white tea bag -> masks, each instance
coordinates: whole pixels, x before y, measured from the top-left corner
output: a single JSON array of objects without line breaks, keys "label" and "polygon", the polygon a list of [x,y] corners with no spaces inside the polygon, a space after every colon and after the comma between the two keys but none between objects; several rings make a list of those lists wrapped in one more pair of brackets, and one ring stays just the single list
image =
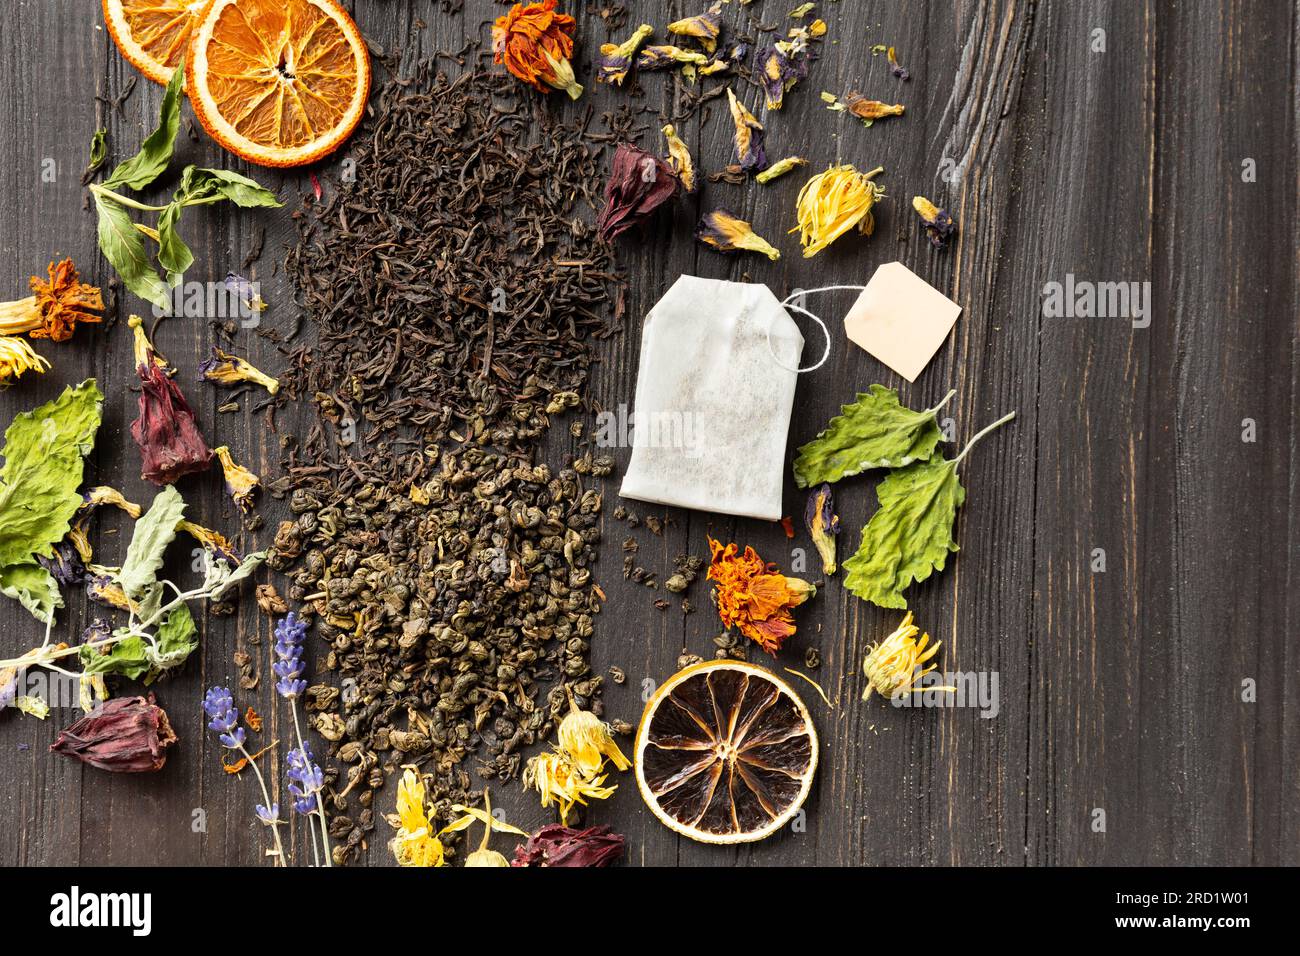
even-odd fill
[{"label": "white tea bag", "polygon": [[632,456],[620,490],[622,497],[713,512],[780,520],[787,434],[804,338],[789,314],[766,286],[682,275],[645,318],[631,428]]}]

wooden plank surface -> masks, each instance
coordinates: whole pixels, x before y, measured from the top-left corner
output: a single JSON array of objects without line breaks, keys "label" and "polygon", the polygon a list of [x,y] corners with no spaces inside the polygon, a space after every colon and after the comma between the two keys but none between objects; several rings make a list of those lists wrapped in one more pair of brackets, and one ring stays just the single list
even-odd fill
[{"label": "wooden plank surface", "polygon": [[[1284,2],[839,2],[817,4],[830,29],[819,60],[779,113],[764,114],[756,88],[742,97],[768,125],[769,154],[885,167],[886,193],[873,238],[845,240],[809,261],[786,235],[802,174],[766,186],[709,184],[619,257],[630,278],[627,329],[604,345],[591,393],[607,410],[632,401],[642,315],[681,273],[768,283],[775,292],[867,281],[878,265],[898,259],[964,308],[950,340],[914,385],[847,343],[840,322],[851,292],[809,301],[829,322],[833,341],[827,366],[800,379],[789,449],[812,437],[854,391],[881,381],[918,408],[958,391],[948,411],[959,439],[1012,408],[1018,418],[969,459],[957,535],[962,550],[946,571],[908,593],[918,621],[943,642],[947,669],[998,673],[999,713],[989,720],[970,708],[907,710],[860,699],[862,656],[899,618],[848,595],[834,580],[804,609],[785,664],[802,669],[805,649],[816,646],[833,711],[808,692],[824,749],[804,827],[738,850],[679,841],[644,810],[630,777],[587,817],[627,833],[630,862],[655,865],[858,864],[1231,864],[1300,862],[1300,650],[1300,549],[1297,168],[1297,8]],[[261,861],[250,780],[228,778],[199,712],[203,687],[235,678],[234,652],[252,653],[263,681],[243,697],[268,717],[268,737],[285,737],[287,715],[271,701],[269,623],[246,597],[233,617],[201,620],[202,654],[156,688],[182,739],[162,774],[133,778],[104,774],[45,753],[69,711],[43,722],[0,713],[0,864],[253,864]],[[93,130],[106,126],[113,161],[130,154],[155,120],[162,89],[142,80],[118,110],[105,107],[134,77],[86,0],[14,0],[0,32],[0,260],[5,298],[18,298],[51,257],[72,255],[90,282],[108,283],[78,179]],[[607,682],[606,715],[636,722],[645,689],[671,675],[682,652],[710,656],[719,627],[701,582],[693,616],[653,608],[654,593],[622,579],[620,541],[634,534],[643,566],[665,573],[677,553],[707,554],[705,534],[749,544],[785,566],[809,543],[766,523],[625,503],[634,513],[668,518],[662,538],[613,520],[619,470],[607,486],[599,580],[609,596],[593,641],[594,670],[622,667],[626,684]],[[108,398],[89,477],[148,501],[128,429],[136,407],[125,315],[144,306],[124,295],[113,326],[37,347],[55,366],[0,393],[0,421],[52,397],[66,384],[94,374]],[[219,280],[245,257],[259,225],[267,248],[256,268],[274,329],[293,327],[292,293],[278,265],[293,237],[289,216],[309,179],[244,167],[204,137],[181,135],[178,160],[238,169],[279,190],[287,209],[237,214],[218,206],[186,221],[198,280]],[[367,38],[404,64],[485,39],[501,4],[476,0],[359,0],[349,5]],[[212,444],[226,444],[268,479],[277,473],[278,436],[265,414],[216,412],[224,398],[192,370],[215,339],[207,322],[172,318],[157,333]],[[1070,275],[1081,281],[1151,283],[1151,321],[1044,317],[1041,289]],[[633,1],[611,29],[599,1],[566,4],[578,18],[583,81],[600,42],[699,11],[700,3]],[[782,247],[782,260],[721,257],[690,240],[698,214],[723,204]],[[582,104],[546,101],[551,110],[648,106],[641,144],[658,152],[672,81],[654,74],[637,97],[590,82]],[[731,156],[724,100],[678,126],[706,173]],[[817,92],[850,89],[907,105],[907,115],[868,128],[822,108]],[[931,250],[908,207],[917,192],[948,206],[962,228],[954,248]],[[847,556],[875,505],[875,477],[845,482],[837,494]],[[238,524],[214,474],[183,483],[196,519],[232,533]],[[34,621],[8,600],[0,604],[0,657],[40,642]],[[513,823],[532,828],[550,817],[513,784],[494,794]],[[761,0],[724,18],[787,29],[790,2]],[[237,339],[255,365],[274,371],[285,363],[272,342],[244,331]],[[57,633],[65,639],[102,612],[74,591]],[[869,46],[894,44],[913,79],[900,86]],[[240,538],[245,548],[268,545],[284,504],[265,498],[265,529]],[[278,414],[278,433],[305,433],[311,410]],[[95,546],[111,556],[123,545],[101,522]],[[382,822],[366,860],[388,863]],[[820,332],[802,320],[810,358],[821,354]],[[338,160],[317,169],[326,189],[337,188]],[[798,518],[804,501],[787,481],[785,510]]]}]

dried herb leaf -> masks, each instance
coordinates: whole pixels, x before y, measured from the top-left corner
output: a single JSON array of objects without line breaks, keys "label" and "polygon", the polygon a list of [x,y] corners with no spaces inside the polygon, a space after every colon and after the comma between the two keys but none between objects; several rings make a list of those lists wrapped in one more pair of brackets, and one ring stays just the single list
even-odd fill
[{"label": "dried herb leaf", "polygon": [[181,89],[184,71],[183,55],[166,88],[161,106],[158,126],[145,140],[137,154],[119,164],[102,185],[106,188],[112,189],[123,186],[139,191],[155,180],[167,167],[172,157],[180,120]]},{"label": "dried herb leaf", "polygon": [[83,186],[88,184],[107,161],[107,130],[99,127],[92,136],[90,147],[88,163],[82,173],[81,182]]},{"label": "dried herb leaf", "polygon": [[858,552],[843,563],[845,588],[856,595],[881,607],[906,609],[907,603],[902,593],[911,583],[927,579],[933,571],[943,571],[948,553],[959,550],[951,533],[957,510],[965,501],[965,491],[957,475],[958,465],[980,439],[1015,416],[1013,412],[979,432],[956,458],[948,462],[938,451],[929,458],[891,472],[877,488],[880,507],[863,530]]},{"label": "dried herb leaf", "polygon": [[83,476],[83,459],[93,446],[94,437],[100,423],[103,397],[92,378],[75,387],[67,387],[60,397],[30,412],[19,414],[6,430],[2,453],[6,461],[0,472],[0,567],[29,564],[35,556],[51,557],[54,545],[68,532],[71,520],[83,502],[78,490]]},{"label": "dried herb leaf", "polygon": [[844,562],[844,585],[850,592],[881,607],[905,609],[908,605],[901,592],[915,581],[926,580],[934,570],[943,571],[948,552],[959,550],[951,532],[956,510],[964,502],[965,492],[956,474],[956,461],[948,461],[939,452],[926,460],[918,461],[890,473],[876,489],[881,506],[863,530],[860,546],[857,553]]},{"label": "dried herb leaf", "polygon": [[841,411],[815,439],[800,447],[794,463],[794,473],[797,485],[802,488],[824,482],[832,482],[874,468],[898,468],[930,457],[941,437],[936,414],[956,392],[950,392],[936,408],[916,412],[900,405],[896,391],[875,383],[867,392],[859,393],[855,404],[842,406]]},{"label": "dried herb leaf", "polygon": [[117,577],[118,582],[129,598],[138,599],[157,582],[156,574],[163,561],[165,550],[175,538],[177,526],[184,517],[185,504],[175,486],[168,485],[158,493],[148,511],[137,521],[124,563]]},{"label": "dried herb leaf", "polygon": [[160,279],[149,262],[142,236],[123,207],[111,198],[92,191],[98,217],[97,232],[99,247],[128,290],[145,300],[166,310],[170,310],[171,302],[168,286]]},{"label": "dried herb leaf", "polygon": [[58,587],[58,583],[47,569],[33,562],[10,565],[0,570],[0,594],[16,599],[41,623],[51,624],[55,610],[65,606]]}]

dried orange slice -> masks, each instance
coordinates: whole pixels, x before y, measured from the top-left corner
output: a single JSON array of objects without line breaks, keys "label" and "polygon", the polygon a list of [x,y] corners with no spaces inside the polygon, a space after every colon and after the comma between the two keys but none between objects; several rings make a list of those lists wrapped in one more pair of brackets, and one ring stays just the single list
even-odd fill
[{"label": "dried orange slice", "polygon": [[738,661],[717,660],[691,665],[670,678],[649,700],[638,729],[634,759],[636,778],[644,800],[659,820],[675,831],[700,842],[729,844],[762,840],[785,825],[800,808],[810,789],[818,757],[818,740],[807,708],[788,683],[760,666]]},{"label": "dried orange slice", "polygon": [[116,45],[125,58],[151,80],[164,84],[168,82],[175,67],[188,46],[194,25],[210,0],[101,0],[107,28]]},{"label": "dried orange slice", "polygon": [[364,112],[370,81],[370,64],[366,45],[352,20],[334,0],[211,0],[196,27],[186,63],[186,89],[196,115],[210,136],[232,153],[260,165],[281,167],[308,164],[335,151],[349,136]]}]

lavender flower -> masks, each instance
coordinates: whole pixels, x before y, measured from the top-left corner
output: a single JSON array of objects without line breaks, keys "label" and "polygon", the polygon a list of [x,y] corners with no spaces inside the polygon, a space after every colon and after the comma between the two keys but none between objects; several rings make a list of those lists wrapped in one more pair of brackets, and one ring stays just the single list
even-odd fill
[{"label": "lavender flower", "polygon": [[305,664],[302,658],[303,648],[307,627],[307,623],[299,618],[291,611],[275,628],[276,641],[274,650],[278,659],[273,665],[273,671],[279,679],[274,686],[282,697],[291,701],[300,696],[307,688],[307,682],[300,677],[305,670]]},{"label": "lavender flower", "polygon": [[218,733],[220,742],[228,749],[238,749],[242,747],[246,738],[245,730],[238,724],[239,719],[238,712],[234,706],[233,697],[228,688],[215,686],[207,691],[203,704],[204,711],[211,720],[207,727]]},{"label": "lavender flower", "polygon": [[259,804],[255,806],[255,811],[260,821],[266,825],[271,826],[280,823],[279,814],[279,803],[272,803],[269,808]]},{"label": "lavender flower", "polygon": [[314,812],[317,808],[316,794],[323,788],[323,774],[319,766],[314,763],[311,752],[304,747],[291,749],[287,756],[288,767],[287,777],[291,781],[287,789],[294,798],[293,807],[299,814],[308,814]]}]

